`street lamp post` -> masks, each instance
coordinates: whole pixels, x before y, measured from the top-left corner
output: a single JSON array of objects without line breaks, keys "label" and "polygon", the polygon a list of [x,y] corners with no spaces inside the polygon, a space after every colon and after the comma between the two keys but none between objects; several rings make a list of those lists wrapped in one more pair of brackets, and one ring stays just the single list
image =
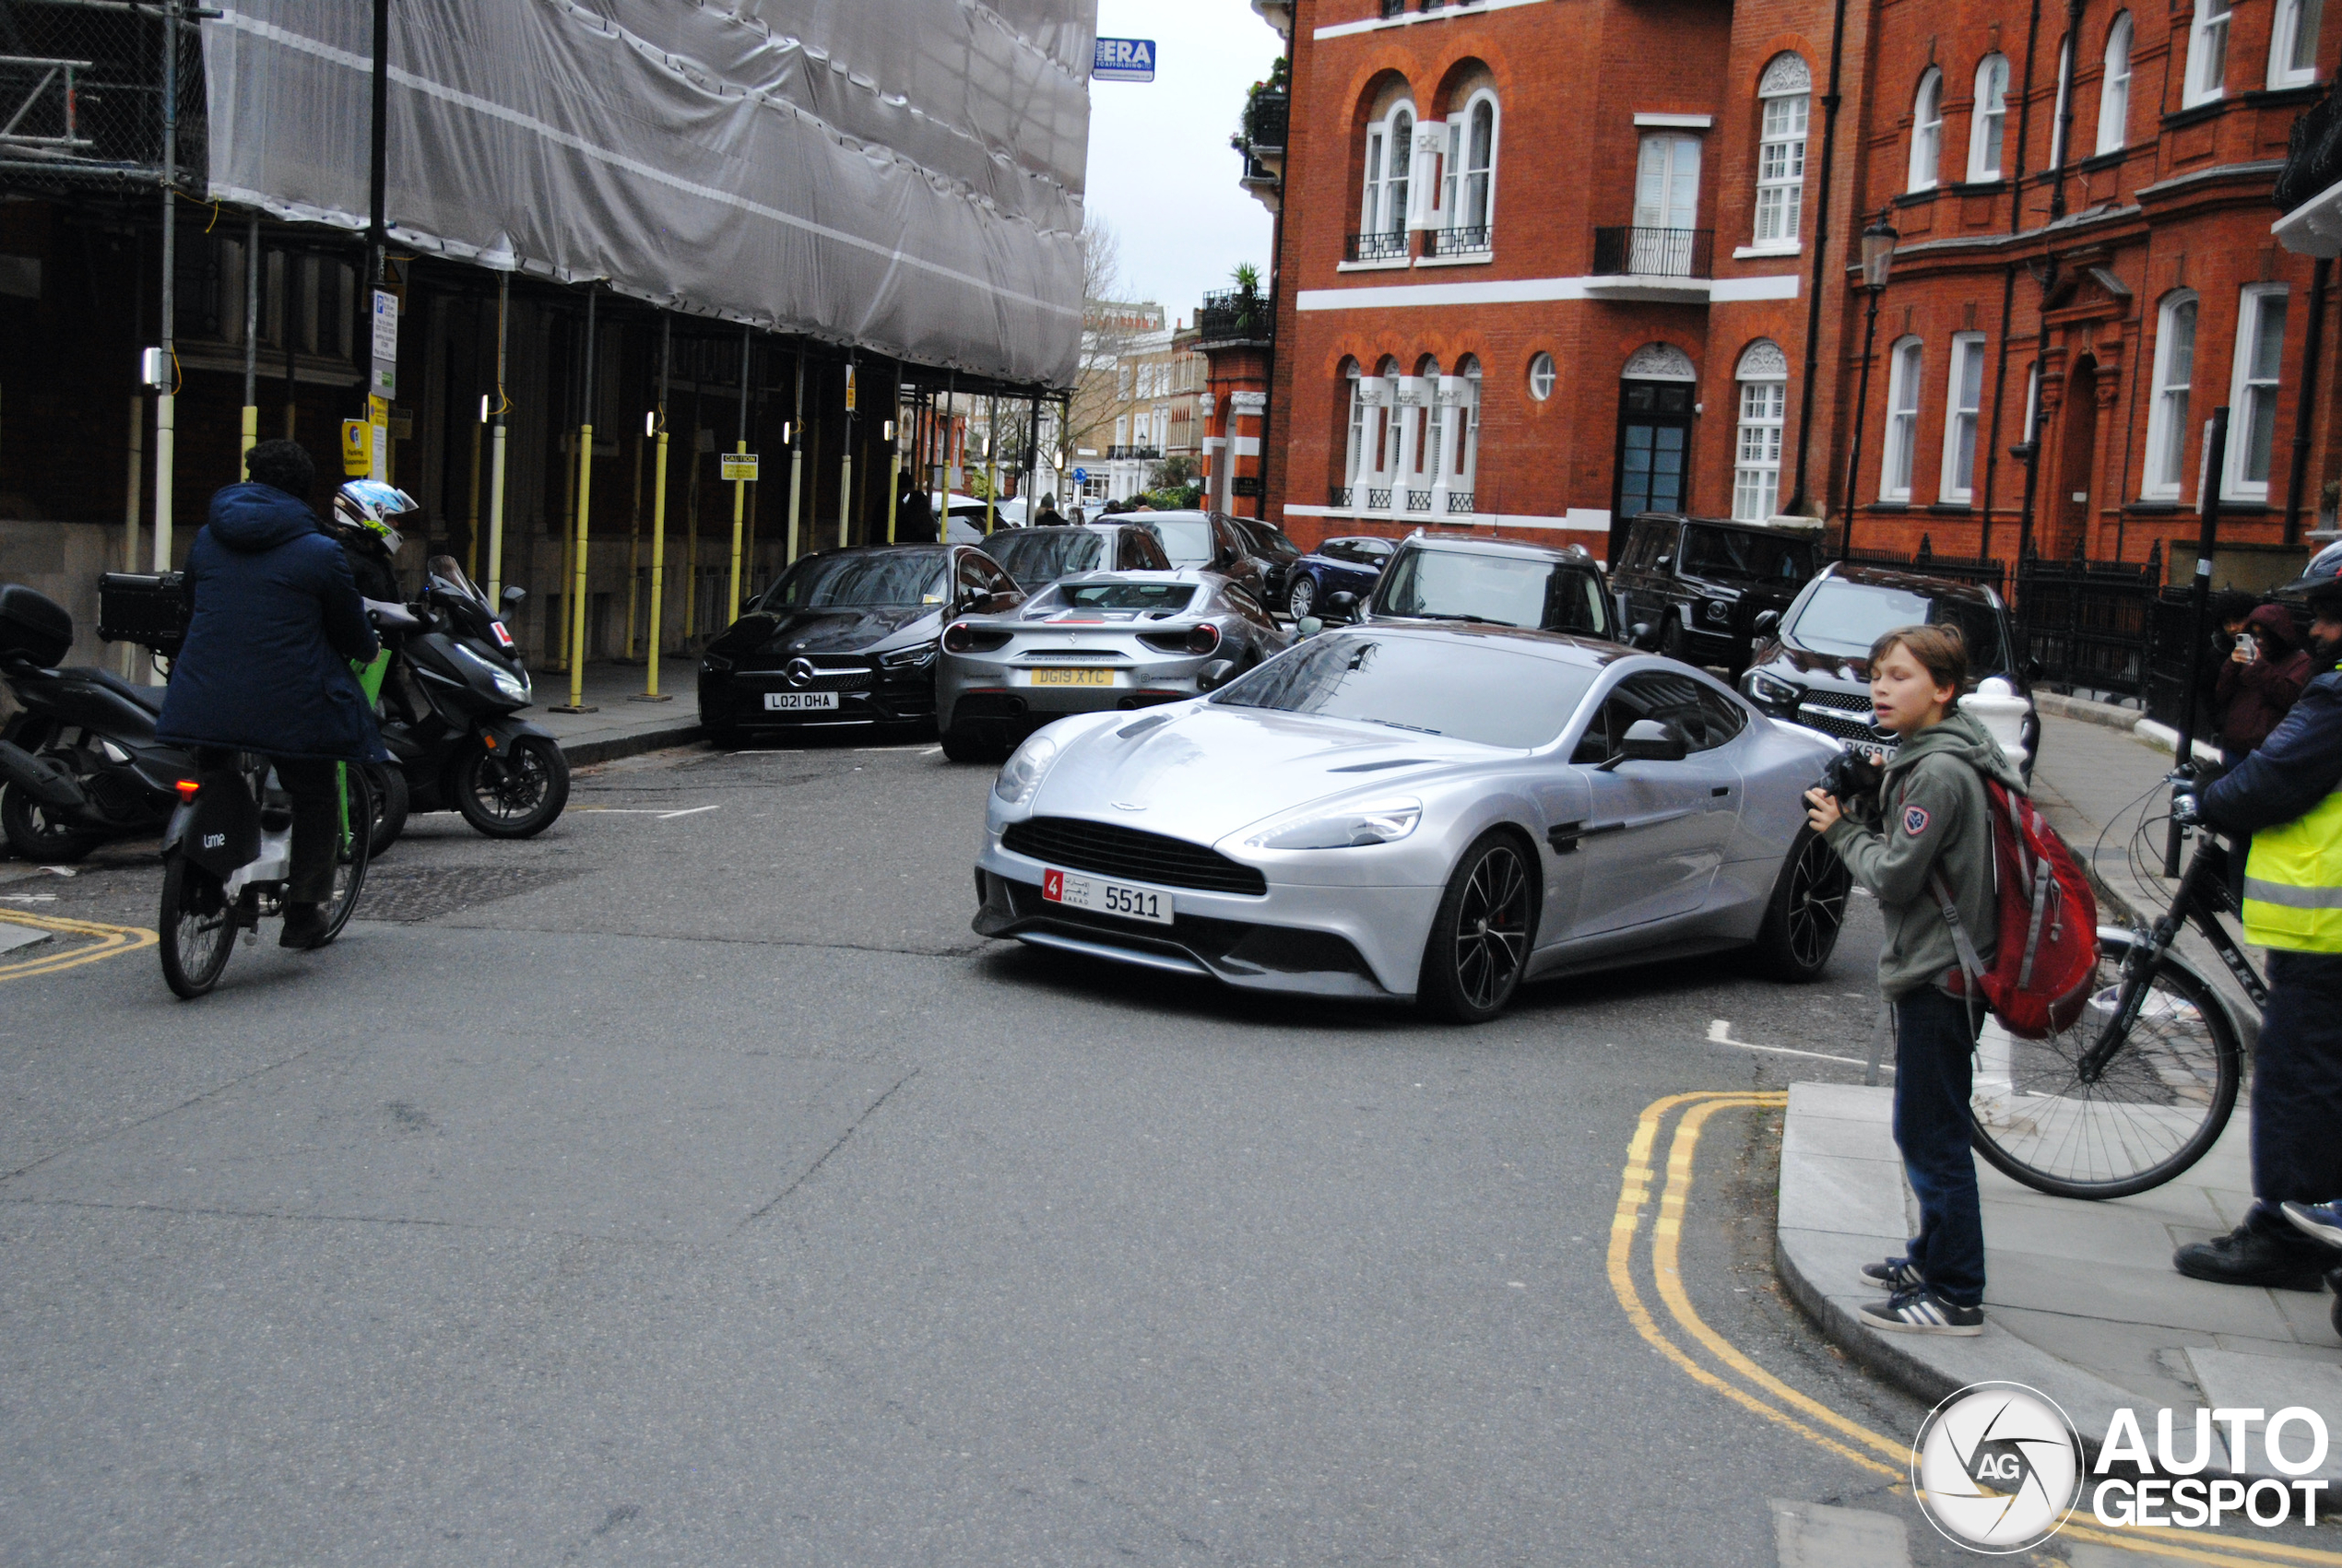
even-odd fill
[{"label": "street lamp post", "polygon": [[1841,533],[1840,560],[1850,558],[1857,480],[1863,432],[1879,301],[1887,283],[1898,232],[1888,223],[1889,209],[1883,207],[1878,217],[1860,236],[1863,287],[1868,296],[1864,339],[1854,422],[1843,498],[1845,519]]}]

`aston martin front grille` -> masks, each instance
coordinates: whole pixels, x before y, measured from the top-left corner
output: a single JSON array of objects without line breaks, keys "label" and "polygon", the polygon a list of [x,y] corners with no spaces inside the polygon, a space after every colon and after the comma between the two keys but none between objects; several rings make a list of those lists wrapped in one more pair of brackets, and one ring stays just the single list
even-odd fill
[{"label": "aston martin front grille", "polygon": [[1002,845],[1011,852],[1057,866],[1177,888],[1262,896],[1268,890],[1263,874],[1201,844],[1119,825],[1044,816],[1011,825],[1003,831]]}]

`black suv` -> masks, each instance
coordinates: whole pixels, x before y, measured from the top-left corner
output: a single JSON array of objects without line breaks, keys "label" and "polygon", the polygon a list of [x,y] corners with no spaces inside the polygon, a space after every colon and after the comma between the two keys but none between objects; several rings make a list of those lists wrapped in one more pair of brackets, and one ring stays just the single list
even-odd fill
[{"label": "black suv", "polygon": [[[1600,568],[1580,546],[1555,547],[1475,536],[1418,532],[1400,544],[1358,618],[1366,620],[1412,619],[1463,621],[1569,633],[1615,642],[1622,636]],[[1349,594],[1329,595],[1328,608],[1338,617],[1354,607]]]},{"label": "black suv", "polygon": [[2040,743],[2040,719],[2031,698],[2029,663],[2015,657],[2016,642],[2006,608],[1997,594],[1982,584],[1902,570],[1840,562],[1825,567],[1778,619],[1764,615],[1758,631],[1766,640],[1740,681],[1740,689],[1760,710],[1883,758],[1899,743],[1875,726],[1869,686],[1869,650],[1881,633],[1911,624],[1949,624],[1958,627],[1968,646],[1972,684],[1997,678],[2025,708],[2017,719],[2027,776]]},{"label": "black suv", "polygon": [[1650,628],[1638,640],[1687,664],[1725,666],[1735,679],[1749,664],[1757,615],[1784,610],[1815,572],[1815,547],[1811,537],[1762,525],[1646,512],[1633,520],[1610,576],[1626,625]]}]

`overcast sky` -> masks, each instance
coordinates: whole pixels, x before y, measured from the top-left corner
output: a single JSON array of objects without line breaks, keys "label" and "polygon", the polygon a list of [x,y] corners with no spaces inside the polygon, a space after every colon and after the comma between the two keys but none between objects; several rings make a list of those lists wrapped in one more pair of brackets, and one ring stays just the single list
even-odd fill
[{"label": "overcast sky", "polygon": [[1098,0],[1100,35],[1154,39],[1158,45],[1156,77],[1151,84],[1093,83],[1086,210],[1111,226],[1120,241],[1124,299],[1158,301],[1172,318],[1191,318],[1204,291],[1226,286],[1236,263],[1249,260],[1267,277],[1272,225],[1266,208],[1236,184],[1242,163],[1226,140],[1237,128],[1248,88],[1267,76],[1283,42],[1244,0]]}]

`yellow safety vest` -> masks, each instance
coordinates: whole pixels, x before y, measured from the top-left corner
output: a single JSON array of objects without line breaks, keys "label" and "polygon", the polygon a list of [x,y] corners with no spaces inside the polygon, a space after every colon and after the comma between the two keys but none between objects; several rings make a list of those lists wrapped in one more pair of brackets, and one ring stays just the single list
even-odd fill
[{"label": "yellow safety vest", "polygon": [[2342,954],[2342,792],[2335,793],[2298,819],[2255,833],[2251,843],[2241,905],[2246,940],[2270,949]]}]

